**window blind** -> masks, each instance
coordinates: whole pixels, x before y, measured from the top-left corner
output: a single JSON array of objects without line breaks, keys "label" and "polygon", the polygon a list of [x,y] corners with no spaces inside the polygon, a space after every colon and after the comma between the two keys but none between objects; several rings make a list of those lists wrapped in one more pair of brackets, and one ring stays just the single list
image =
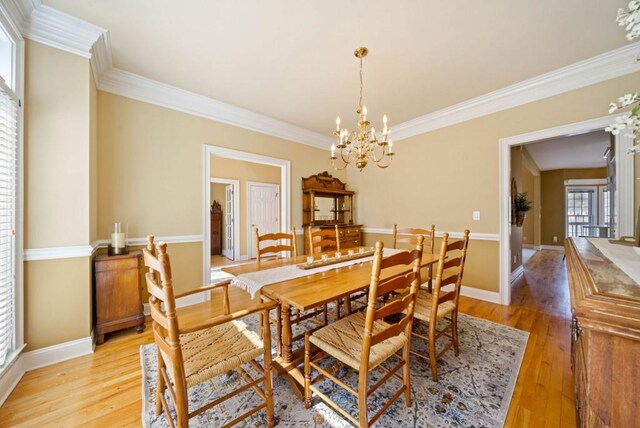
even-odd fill
[{"label": "window blind", "polygon": [[14,93],[0,80],[0,368],[4,366],[8,355],[15,349],[15,290],[15,241],[17,198],[17,159],[18,137],[18,103]]}]

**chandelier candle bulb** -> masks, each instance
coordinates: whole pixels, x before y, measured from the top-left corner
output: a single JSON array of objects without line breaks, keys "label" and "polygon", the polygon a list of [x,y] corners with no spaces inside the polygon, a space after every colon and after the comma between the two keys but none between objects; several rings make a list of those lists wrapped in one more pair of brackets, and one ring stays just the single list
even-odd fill
[{"label": "chandelier candle bulb", "polygon": [[393,141],[391,140],[389,140],[388,145],[388,154],[391,155],[393,154]]},{"label": "chandelier candle bulb", "polygon": [[340,130],[340,117],[338,116],[336,120],[336,131],[339,132]]},{"label": "chandelier candle bulb", "polygon": [[331,158],[334,159],[335,159],[335,148],[336,148],[335,144],[332,144],[331,149]]}]

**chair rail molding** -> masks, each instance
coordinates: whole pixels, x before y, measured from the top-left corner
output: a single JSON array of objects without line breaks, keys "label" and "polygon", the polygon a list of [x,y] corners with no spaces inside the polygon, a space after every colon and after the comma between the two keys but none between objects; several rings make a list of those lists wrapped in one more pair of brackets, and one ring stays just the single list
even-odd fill
[{"label": "chair rail molding", "polygon": [[[483,233],[471,232],[469,236],[473,240],[498,241],[500,240],[500,235],[493,233]],[[389,228],[379,228],[365,227],[361,230],[365,233],[379,234],[388,235],[393,235],[393,229]],[[435,237],[442,237],[443,233],[447,232],[450,238],[460,239],[464,237],[464,232],[458,232],[454,231],[450,232],[446,231],[436,231]]]},{"label": "chair rail molding", "polygon": [[[90,257],[100,248],[107,248],[110,240],[96,240],[89,245],[33,248],[24,250],[24,261],[32,261],[84,257]],[[162,241],[170,244],[191,243],[198,243],[203,241],[203,235],[182,235],[178,236],[156,236],[156,242]],[[128,246],[145,246],[147,243],[147,237],[136,237],[127,239]]]}]

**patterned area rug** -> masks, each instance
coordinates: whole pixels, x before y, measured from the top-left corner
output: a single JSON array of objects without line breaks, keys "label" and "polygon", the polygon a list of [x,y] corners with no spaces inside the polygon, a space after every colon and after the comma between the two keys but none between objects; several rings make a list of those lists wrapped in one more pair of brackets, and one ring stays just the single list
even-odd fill
[{"label": "patterned area rug", "polygon": [[[413,406],[407,407],[403,397],[396,401],[379,420],[375,426],[384,427],[503,427],[528,338],[526,332],[460,313],[459,320],[460,355],[456,358],[451,349],[438,360],[440,382],[433,382],[428,362],[413,356],[411,361]],[[351,427],[350,423],[316,398],[311,409],[305,409],[303,403],[297,399],[287,381],[274,375],[274,390],[275,412],[279,427]],[[145,345],[140,349],[143,378],[143,422],[145,427],[168,427],[166,417],[154,415],[157,374],[155,345]],[[191,427],[218,427],[233,419],[261,400],[251,389],[189,421]],[[190,389],[190,410],[199,407],[243,383],[236,374],[223,376]],[[318,384],[327,395],[357,416],[357,399],[329,381],[324,381]],[[400,382],[395,379],[376,391],[369,399],[370,417],[374,414],[400,386]],[[336,375],[351,386],[357,385],[357,372],[334,363]],[[239,426],[256,427],[265,426],[264,410],[255,414]],[[425,352],[426,344],[414,337],[411,349],[420,352]],[[370,386],[385,373],[381,369],[372,372]],[[249,317],[245,322],[249,328],[256,330],[257,322]],[[418,328],[424,331],[426,327],[419,322]]]}]

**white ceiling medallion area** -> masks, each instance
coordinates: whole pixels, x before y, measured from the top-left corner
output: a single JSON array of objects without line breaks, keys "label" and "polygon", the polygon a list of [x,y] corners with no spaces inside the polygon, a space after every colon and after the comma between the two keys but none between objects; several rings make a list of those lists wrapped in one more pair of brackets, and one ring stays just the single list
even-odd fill
[{"label": "white ceiling medallion area", "polygon": [[[50,7],[41,4],[40,0],[4,0],[3,5],[24,36],[32,40],[91,59],[91,66],[97,86],[101,90],[277,137],[328,150],[333,140],[330,135],[325,135],[264,115],[112,67],[109,31]],[[640,63],[635,60],[640,54],[640,41],[559,69],[399,124],[394,127],[395,141],[400,140],[566,92],[635,72],[640,71]]]}]

